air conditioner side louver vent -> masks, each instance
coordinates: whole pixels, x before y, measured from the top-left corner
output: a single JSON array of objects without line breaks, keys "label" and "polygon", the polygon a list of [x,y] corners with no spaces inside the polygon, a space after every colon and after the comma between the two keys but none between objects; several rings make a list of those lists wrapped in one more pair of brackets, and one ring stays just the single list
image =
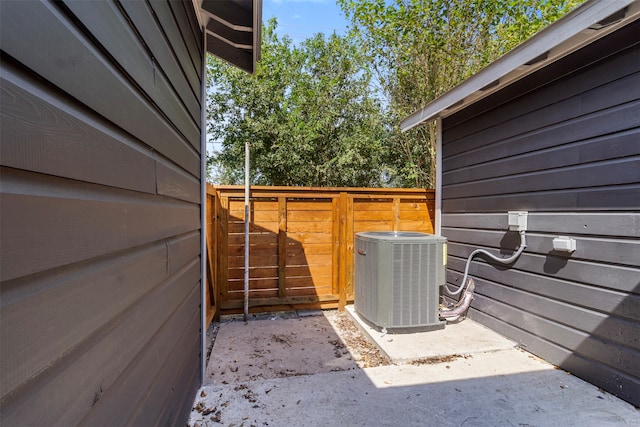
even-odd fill
[{"label": "air conditioner side louver vent", "polygon": [[440,322],[438,313],[440,286],[445,283],[446,241],[444,237],[412,232],[365,232],[356,234],[355,261],[355,308],[361,318],[378,328],[398,332],[409,332],[444,328],[444,322]]}]

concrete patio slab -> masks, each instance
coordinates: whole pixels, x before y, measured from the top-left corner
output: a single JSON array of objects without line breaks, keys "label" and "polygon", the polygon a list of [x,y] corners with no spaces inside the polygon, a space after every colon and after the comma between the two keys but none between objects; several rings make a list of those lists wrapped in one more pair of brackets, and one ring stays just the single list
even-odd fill
[{"label": "concrete patio slab", "polygon": [[[630,405],[516,347],[509,341],[468,320],[445,328],[456,331],[455,345],[448,347],[447,336],[439,336],[440,344],[436,345],[426,338],[428,346],[441,349],[422,352],[415,348],[404,353],[398,348],[407,344],[396,335],[385,337],[388,351],[404,364],[384,363],[380,366],[361,368],[363,352],[371,351],[364,346],[355,351],[347,343],[336,352],[335,339],[343,340],[349,315],[326,311],[322,316],[298,317],[283,319],[275,317],[245,322],[222,322],[216,339],[209,368],[211,374],[196,397],[189,422],[191,426],[372,426],[607,426],[640,425],[640,412]],[[228,356],[234,361],[233,369],[224,374],[213,365]],[[270,356],[256,358],[249,343],[255,343]],[[257,360],[262,360],[261,371],[253,371]],[[458,347],[458,341],[467,341],[467,347]],[[350,343],[354,337],[348,337],[342,342]]]}]

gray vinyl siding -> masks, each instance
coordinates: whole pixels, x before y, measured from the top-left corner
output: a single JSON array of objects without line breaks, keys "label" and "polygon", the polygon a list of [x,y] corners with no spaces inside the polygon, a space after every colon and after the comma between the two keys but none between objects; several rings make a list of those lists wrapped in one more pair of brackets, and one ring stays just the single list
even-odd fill
[{"label": "gray vinyl siding", "polygon": [[[524,348],[634,404],[640,406],[640,22],[637,21],[443,120],[443,147],[442,234],[449,239],[448,283],[459,285],[467,256],[476,248],[483,248],[504,256],[512,253],[519,243],[517,232],[507,232],[507,210],[529,210],[527,248],[511,268],[495,267],[479,256],[471,265],[470,274],[475,279],[477,292],[469,316],[518,341]],[[572,255],[552,251],[552,238],[565,234],[576,240],[577,249]]]},{"label": "gray vinyl siding", "polygon": [[1,425],[171,425],[184,424],[200,380],[200,95],[202,80],[201,36],[191,2],[141,1],[59,2],[1,2],[0,7],[1,54],[0,87],[0,387]]}]

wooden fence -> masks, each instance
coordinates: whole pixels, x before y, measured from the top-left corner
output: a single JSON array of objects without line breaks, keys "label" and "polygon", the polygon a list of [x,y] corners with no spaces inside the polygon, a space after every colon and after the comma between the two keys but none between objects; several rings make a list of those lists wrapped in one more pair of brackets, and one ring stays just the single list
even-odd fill
[{"label": "wooden fence", "polygon": [[[434,203],[434,190],[417,189],[304,188],[299,187],[252,187],[250,205],[249,305],[252,310],[313,307],[337,307],[342,309],[347,302],[353,300],[354,244],[355,233],[363,231],[416,231],[433,233]],[[210,318],[219,316],[221,312],[236,312],[242,309],[244,294],[244,189],[240,186],[207,187],[207,233]]]}]

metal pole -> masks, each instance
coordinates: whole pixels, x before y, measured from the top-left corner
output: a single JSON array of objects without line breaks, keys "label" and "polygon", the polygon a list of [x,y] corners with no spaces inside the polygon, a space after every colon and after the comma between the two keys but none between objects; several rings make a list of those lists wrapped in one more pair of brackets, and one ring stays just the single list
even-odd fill
[{"label": "metal pole", "polygon": [[249,286],[249,230],[250,210],[249,206],[250,190],[250,162],[249,158],[250,150],[250,144],[248,140],[245,143],[245,240],[244,263],[244,321],[248,321]]}]

